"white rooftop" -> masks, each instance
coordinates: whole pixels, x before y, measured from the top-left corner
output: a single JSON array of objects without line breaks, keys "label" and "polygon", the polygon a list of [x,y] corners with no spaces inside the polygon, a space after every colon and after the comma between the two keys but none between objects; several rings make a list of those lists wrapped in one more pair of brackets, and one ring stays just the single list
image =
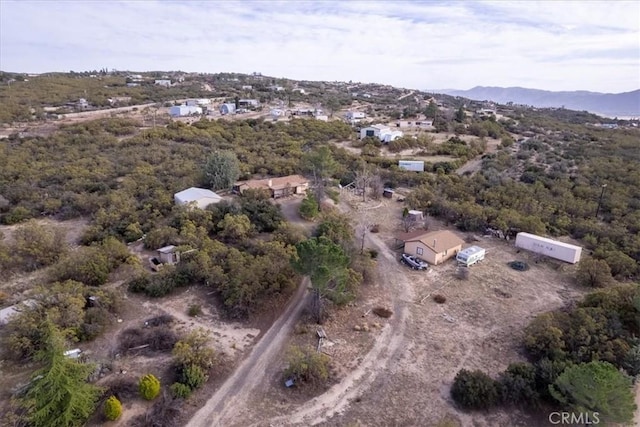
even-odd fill
[{"label": "white rooftop", "polygon": [[210,190],[196,187],[191,187],[175,194],[175,198],[179,199],[181,202],[186,203],[193,201],[197,201],[205,198],[214,199],[221,199],[221,196]]}]

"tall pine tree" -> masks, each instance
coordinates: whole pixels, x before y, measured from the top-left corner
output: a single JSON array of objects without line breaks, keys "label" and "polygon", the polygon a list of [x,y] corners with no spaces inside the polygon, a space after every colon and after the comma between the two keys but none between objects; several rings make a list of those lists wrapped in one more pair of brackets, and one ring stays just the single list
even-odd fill
[{"label": "tall pine tree", "polygon": [[44,349],[37,354],[36,359],[44,365],[41,369],[35,372],[30,386],[23,401],[27,410],[27,417],[32,427],[73,427],[83,425],[94,411],[101,392],[100,388],[87,382],[87,378],[94,369],[91,365],[83,363],[65,356],[65,340],[62,332],[51,321],[47,320],[43,323],[44,339]]}]

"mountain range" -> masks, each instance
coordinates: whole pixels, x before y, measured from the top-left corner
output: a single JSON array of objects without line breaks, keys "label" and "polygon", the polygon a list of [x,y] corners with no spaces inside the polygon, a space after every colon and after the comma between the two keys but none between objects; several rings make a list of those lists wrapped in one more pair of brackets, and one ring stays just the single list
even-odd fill
[{"label": "mountain range", "polygon": [[538,107],[563,107],[569,109],[594,113],[603,116],[624,118],[640,116],[640,90],[615,94],[584,91],[549,91],[517,87],[488,87],[478,86],[468,90],[445,89],[432,91],[453,96],[459,96],[474,100],[485,101],[491,101],[503,104],[510,102]]}]

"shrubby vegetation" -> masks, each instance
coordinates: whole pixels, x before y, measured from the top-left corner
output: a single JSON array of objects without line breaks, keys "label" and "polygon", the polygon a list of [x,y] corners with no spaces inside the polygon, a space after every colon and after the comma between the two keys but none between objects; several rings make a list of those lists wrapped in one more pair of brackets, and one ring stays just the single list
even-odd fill
[{"label": "shrubby vegetation", "polygon": [[326,383],[329,378],[329,366],[330,358],[322,352],[316,352],[313,348],[309,347],[302,348],[295,346],[289,349],[288,360],[288,365],[284,372],[285,379],[293,379],[296,385],[305,386],[320,386]]},{"label": "shrubby vegetation", "polygon": [[496,381],[481,372],[459,371],[451,390],[452,398],[462,406],[469,409],[484,409],[500,404],[534,407],[545,405],[578,411],[599,412],[603,421],[618,422],[628,422],[632,419],[635,408],[630,376],[636,376],[640,370],[640,360],[637,339],[640,328],[640,285],[621,285],[589,294],[576,307],[542,314],[535,318],[525,330],[524,344],[531,363],[513,363]]},{"label": "shrubby vegetation", "polygon": [[142,377],[139,382],[139,388],[140,394],[144,399],[148,400],[152,400],[156,398],[160,394],[161,386],[160,381],[155,376],[151,374],[147,374]]}]

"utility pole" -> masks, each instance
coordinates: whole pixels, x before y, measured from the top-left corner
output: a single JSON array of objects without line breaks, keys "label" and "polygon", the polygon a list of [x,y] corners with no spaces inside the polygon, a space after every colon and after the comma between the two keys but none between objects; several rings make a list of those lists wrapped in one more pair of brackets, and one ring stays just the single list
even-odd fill
[{"label": "utility pole", "polygon": [[597,220],[599,212],[600,211],[601,205],[603,198],[604,193],[607,186],[607,184],[603,184],[602,187],[601,193],[599,199],[597,208],[595,216]]}]

